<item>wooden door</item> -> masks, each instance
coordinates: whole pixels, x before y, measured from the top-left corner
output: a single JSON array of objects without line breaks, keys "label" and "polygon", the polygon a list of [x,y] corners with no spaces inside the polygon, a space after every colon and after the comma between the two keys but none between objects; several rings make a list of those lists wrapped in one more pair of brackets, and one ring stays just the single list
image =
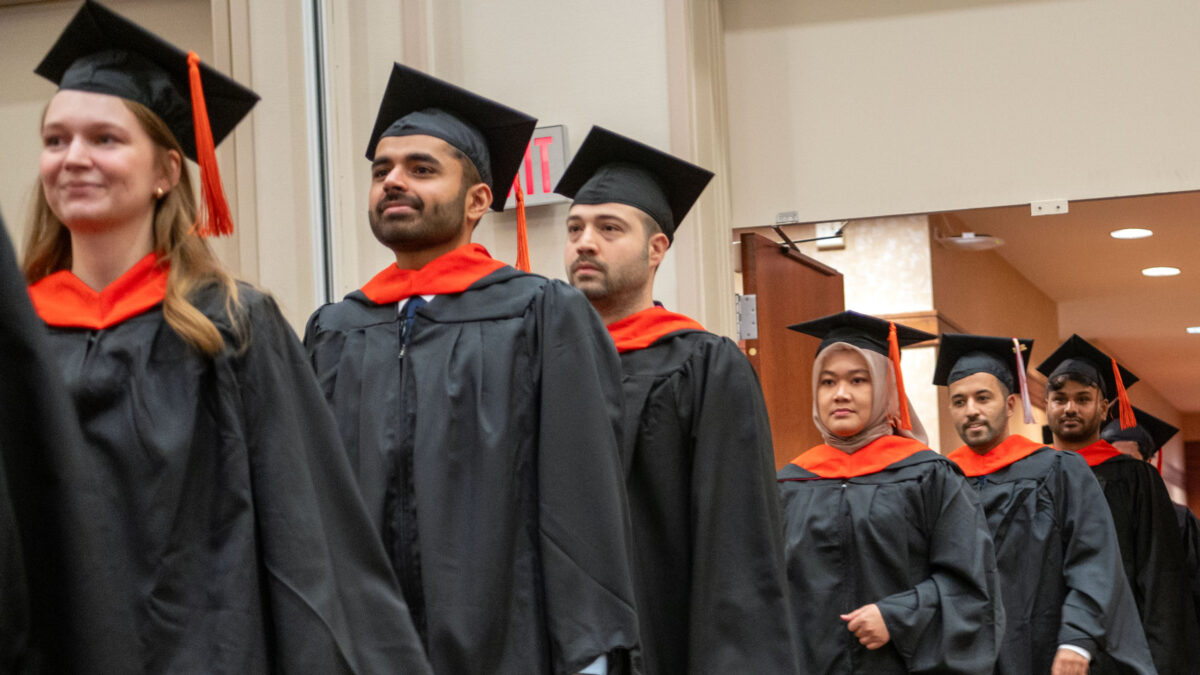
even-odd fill
[{"label": "wooden door", "polygon": [[777,468],[781,468],[803,451],[823,442],[812,421],[812,368],[819,340],[787,329],[788,325],[842,311],[844,307],[843,277],[840,273],[818,261],[755,233],[747,233],[740,236],[744,295],[756,295],[757,338],[746,340],[746,353],[759,376],[770,419]]}]

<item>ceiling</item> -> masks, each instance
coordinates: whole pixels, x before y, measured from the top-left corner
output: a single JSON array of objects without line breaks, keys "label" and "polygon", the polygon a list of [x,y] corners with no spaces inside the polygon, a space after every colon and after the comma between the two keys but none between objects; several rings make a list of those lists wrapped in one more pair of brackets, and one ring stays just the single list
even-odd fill
[{"label": "ceiling", "polygon": [[[1029,205],[958,211],[944,214],[952,229],[1001,237],[1006,244],[995,250],[1013,267],[1058,304],[1060,338],[1077,333],[1103,347],[1182,412],[1200,412],[1200,335],[1187,334],[1185,327],[1200,326],[1200,191],[1069,203],[1069,213],[1032,217]],[[1109,235],[1112,230],[1133,227],[1151,229],[1155,235],[1144,240],[1116,240]],[[1140,270],[1153,266],[1176,266],[1183,271],[1178,277],[1146,278]]]}]

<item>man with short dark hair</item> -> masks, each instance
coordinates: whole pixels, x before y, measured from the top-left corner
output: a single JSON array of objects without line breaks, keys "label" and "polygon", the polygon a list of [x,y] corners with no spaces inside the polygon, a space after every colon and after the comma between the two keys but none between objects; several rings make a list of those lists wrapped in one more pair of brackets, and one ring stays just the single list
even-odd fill
[{"label": "man with short dark hair", "polygon": [[653,279],[678,226],[711,177],[712,173],[618,134],[594,126],[555,190],[575,199],[568,216],[565,262],[570,283],[584,292],[602,317],[620,353],[626,409],[623,448],[635,546],[635,578],[645,669],[649,675],[724,673],[792,673],[795,668],[781,536],[782,526],[769,426],[759,384],[748,361],[733,342],[708,332],[690,318],[669,311],[653,302]]},{"label": "man with short dark hair", "polygon": [[1100,438],[1101,426],[1107,417],[1110,401],[1118,405],[1120,427],[1128,429],[1137,424],[1125,389],[1137,381],[1136,376],[1078,335],[1073,335],[1037,367],[1048,378],[1046,414],[1056,449],[1077,451],[1091,467],[1104,492],[1115,526],[1125,573],[1138,608],[1145,635],[1158,673],[1190,673],[1200,661],[1200,627],[1190,605],[1182,544],[1171,501],[1161,478],[1151,466],[1124,454]]},{"label": "man with short dark hair", "polygon": [[543,674],[626,672],[637,638],[626,505],[616,433],[621,408],[616,352],[585,297],[565,284],[518,271],[494,259],[470,237],[489,207],[501,211],[536,122],[533,118],[396,63],[366,155],[373,162],[368,214],[373,232],[397,260],[341,302],[320,308],[310,319],[305,340],[315,370],[334,412],[369,510],[377,524],[434,671],[442,675]]},{"label": "man with short dark hair", "polygon": [[1009,422],[1020,405],[1030,423],[1033,418],[1023,374],[1034,341],[1002,337],[943,334],[933,384],[948,387],[950,416],[964,445],[949,454],[979,493],[994,541],[1007,627],[995,672],[1001,674],[1110,672],[1120,664],[1133,672],[1152,673],[1154,669],[1131,592],[1122,572],[1115,530],[1099,485],[1083,459],[1073,453],[1061,453],[1008,431]]}]

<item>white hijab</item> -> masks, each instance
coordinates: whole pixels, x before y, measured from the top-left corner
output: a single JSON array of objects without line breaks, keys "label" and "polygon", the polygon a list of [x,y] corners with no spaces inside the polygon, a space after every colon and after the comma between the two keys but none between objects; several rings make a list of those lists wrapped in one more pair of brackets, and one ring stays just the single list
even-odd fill
[{"label": "white hijab", "polygon": [[[891,361],[884,355],[843,342],[835,342],[818,353],[813,366],[812,386],[813,396],[813,416],[816,426],[827,444],[846,453],[853,453],[885,435],[899,435],[917,440],[924,444],[928,443],[926,433],[910,402],[905,399],[913,429],[905,430],[900,428],[899,405],[895,375]],[[864,427],[852,436],[839,436],[827,428],[822,420],[817,407],[817,392],[820,375],[829,356],[842,351],[851,351],[862,356],[867,365],[872,385],[871,414]]]}]

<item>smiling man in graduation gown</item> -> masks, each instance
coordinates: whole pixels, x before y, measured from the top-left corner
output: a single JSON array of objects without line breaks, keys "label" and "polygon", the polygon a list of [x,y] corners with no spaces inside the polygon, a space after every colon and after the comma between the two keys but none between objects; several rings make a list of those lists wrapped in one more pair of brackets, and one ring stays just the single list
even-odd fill
[{"label": "smiling man in graduation gown", "polygon": [[1125,389],[1138,379],[1113,359],[1077,335],[1073,335],[1037,367],[1048,378],[1046,412],[1056,449],[1077,451],[1091,467],[1102,488],[1112,514],[1124,568],[1157,670],[1161,673],[1191,673],[1200,661],[1200,632],[1190,602],[1182,544],[1173,507],[1162,478],[1149,464],[1124,454],[1100,438],[1100,429],[1107,416],[1110,400],[1117,403],[1120,427],[1128,429],[1137,424]]},{"label": "smiling man in graduation gown", "polygon": [[521,272],[494,259],[470,237],[488,207],[501,211],[535,124],[534,118],[396,63],[366,152],[373,165],[368,214],[374,235],[396,254],[396,261],[342,301],[321,308],[310,318],[304,343],[334,412],[371,515],[375,518],[435,672],[445,675],[620,672],[638,639],[628,544],[628,520],[617,445],[620,399],[616,351],[584,296],[565,284]]},{"label": "smiling man in graduation gown", "polygon": [[[1110,420],[1101,431],[1101,438],[1129,456],[1141,459],[1148,463],[1157,462],[1156,466],[1161,476],[1162,457],[1161,448],[1179,432],[1178,428],[1139,408],[1133,407],[1137,426],[1122,430],[1119,419]],[[1185,551],[1185,567],[1189,579],[1194,607],[1200,622],[1200,521],[1186,505],[1172,502]]]},{"label": "smiling man in graduation gown", "polygon": [[625,405],[623,450],[635,546],[635,579],[646,672],[655,675],[719,673],[790,673],[794,662],[780,536],[782,525],[773,473],[773,451],[762,393],[752,367],[734,343],[704,330],[696,321],[658,305],[652,299],[654,277],[680,223],[711,178],[711,172],[599,127],[593,127],[555,190],[574,199],[567,221],[566,269],[570,282],[585,293],[604,321],[620,353]]},{"label": "smiling man in graduation gown", "polygon": [[1027,423],[1034,422],[1024,375],[1033,340],[954,334],[943,334],[933,384],[949,388],[949,414],[964,445],[947,455],[961,468],[980,495],[994,541],[1006,619],[1005,639],[996,668],[998,674],[1058,673],[1155,672],[1134,603],[1123,574],[1114,526],[1099,484],[1081,456],[1061,452],[1008,432],[1009,420],[1020,405]]},{"label": "smiling man in graduation gown", "polygon": [[1005,628],[992,541],[983,509],[956,464],[928,448],[923,428],[905,393],[899,363],[901,346],[933,339],[934,335],[864,314],[848,311],[788,327],[822,340],[813,367],[813,419],[825,442],[803,453],[778,472],[786,526],[785,535],[788,577],[800,643],[801,672],[829,674],[934,672],[992,674]]}]

